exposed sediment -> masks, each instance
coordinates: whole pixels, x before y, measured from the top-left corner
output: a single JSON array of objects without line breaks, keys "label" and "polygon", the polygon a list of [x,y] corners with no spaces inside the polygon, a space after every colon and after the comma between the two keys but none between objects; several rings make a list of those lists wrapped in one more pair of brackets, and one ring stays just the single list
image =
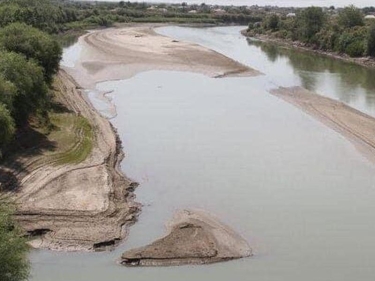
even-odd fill
[{"label": "exposed sediment", "polygon": [[115,28],[91,32],[80,38],[79,42],[84,50],[74,68],[68,70],[79,84],[83,87],[94,89],[96,83],[109,80],[114,80],[130,78],[140,72],[154,70],[186,71],[200,73],[212,77],[245,76],[255,76],[261,73],[210,49],[192,43],[180,41],[158,34],[153,30],[153,26],[148,24],[116,29]]},{"label": "exposed sediment", "polygon": [[45,161],[42,155],[18,159],[12,164],[1,168],[15,177],[19,185],[16,192],[11,193],[18,206],[16,217],[22,226],[34,239],[30,242],[33,247],[72,251],[81,250],[97,250],[113,246],[126,236],[126,230],[129,225],[135,222],[139,207],[133,201],[134,184],[119,171],[118,167],[123,156],[120,142],[114,129],[108,120],[98,114],[85,99],[83,94],[72,78],[63,71],[59,71],[56,86],[58,91],[62,92],[65,106],[77,114],[86,118],[93,127],[94,137],[93,149],[87,159],[78,164],[72,164],[58,165],[52,161]]},{"label": "exposed sediment", "polygon": [[121,263],[126,266],[166,266],[192,264],[205,264],[231,260],[251,256],[252,250],[244,239],[227,226],[221,223],[215,218],[201,211],[195,211],[185,210],[177,213],[168,225],[168,234],[164,237],[147,246],[127,251],[121,256]]},{"label": "exposed sediment", "polygon": [[373,162],[375,162],[375,118],[353,108],[348,106],[343,103],[317,94],[300,87],[284,88],[282,87],[271,91],[272,94],[301,109],[321,122],[342,135],[347,139],[368,159]]},{"label": "exposed sediment", "polygon": [[129,78],[142,71],[155,70],[171,70],[197,72],[213,77],[240,76],[254,76],[260,73],[214,51],[192,43],[182,42],[156,34],[151,24],[117,29],[107,29],[92,32],[83,36],[79,39],[82,49],[80,57],[73,68],[66,68],[58,73],[56,88],[63,93],[62,98],[65,106],[79,116],[85,117],[93,128],[94,142],[90,155],[82,163],[58,165],[55,161],[40,155],[32,155],[21,157],[6,167],[0,167],[3,185],[17,185],[17,191],[13,191],[12,195],[18,205],[17,218],[23,228],[34,238],[31,242],[33,247],[68,251],[105,249],[113,247],[126,236],[127,226],[135,222],[140,206],[132,201],[135,184],[121,174],[118,167],[123,156],[120,141],[110,122],[99,114],[86,99],[83,89],[95,89],[97,82]]}]

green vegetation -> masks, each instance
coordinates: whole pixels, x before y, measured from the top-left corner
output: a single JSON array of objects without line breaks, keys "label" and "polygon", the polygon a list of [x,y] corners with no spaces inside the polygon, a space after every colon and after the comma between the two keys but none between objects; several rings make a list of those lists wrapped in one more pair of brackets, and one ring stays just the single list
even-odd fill
[{"label": "green vegetation", "polygon": [[[5,105],[0,103],[0,131],[2,132],[0,135],[0,145],[2,146],[7,143],[11,140],[15,132],[15,126],[14,121],[11,116],[9,111],[6,107]],[[0,151],[0,158],[1,156],[1,149]],[[0,149],[2,148],[1,146]]]},{"label": "green vegetation", "polygon": [[[20,54],[12,52],[4,52],[0,52],[0,74],[5,80],[5,84],[2,88],[0,85],[0,89],[11,85],[14,86],[15,91],[10,91],[7,93],[8,107],[12,117],[19,126],[24,125],[27,120],[29,115],[35,113],[39,110],[43,111],[46,107],[46,103],[48,103],[48,90],[46,82],[44,78],[44,72],[42,67],[37,64],[34,60],[27,60],[26,57]],[[8,104],[10,100],[12,104]],[[1,95],[6,95],[1,93]]]},{"label": "green vegetation", "polygon": [[297,26],[298,36],[302,41],[307,42],[316,42],[317,40],[316,36],[319,31],[321,31],[323,26],[325,22],[325,16],[321,8],[317,7],[311,7],[305,9],[298,15],[297,20]]},{"label": "green vegetation", "polygon": [[51,114],[51,122],[56,129],[48,136],[49,140],[58,142],[58,151],[51,154],[47,159],[52,162],[58,165],[67,164],[76,164],[81,162],[86,159],[92,150],[93,142],[93,130],[91,125],[85,118],[71,114]]},{"label": "green vegetation", "polygon": [[342,27],[347,28],[352,28],[358,26],[363,26],[364,24],[364,17],[361,11],[357,8],[352,5],[347,7],[346,7],[339,13],[338,22]]},{"label": "green vegetation", "polygon": [[256,22],[262,20],[257,13],[245,7],[226,7],[222,6],[211,7],[203,3],[200,5],[174,4],[170,5],[162,4],[155,5],[143,3],[119,2],[96,2],[74,1],[42,0],[0,0],[0,27],[6,26],[16,21],[21,22],[39,29],[51,34],[63,33],[72,30],[81,30],[98,27],[107,27],[117,23],[142,22],[164,22],[187,23],[207,23],[212,24],[229,23],[246,24],[250,22]]},{"label": "green vegetation", "polygon": [[368,55],[373,56],[375,57],[375,23],[372,23],[370,27],[368,32],[367,39],[367,49]]},{"label": "green vegetation", "polygon": [[375,56],[375,27],[371,20],[366,22],[364,16],[364,12],[369,10],[368,8],[361,10],[353,6],[349,6],[336,11],[333,7],[327,10],[317,7],[311,7],[303,9],[299,9],[295,15],[277,14],[275,13],[264,16],[260,24],[249,23],[248,36],[257,36],[262,34],[273,38],[277,38],[300,42],[315,49],[338,52],[354,57],[369,56]]},{"label": "green vegetation", "polygon": [[13,23],[0,30],[0,46],[5,50],[22,54],[28,59],[34,59],[44,70],[44,76],[49,84],[52,80],[53,75],[57,73],[62,52],[61,48],[58,43],[47,34],[37,29],[27,25],[24,23]]},{"label": "green vegetation", "polygon": [[29,271],[29,264],[27,258],[28,247],[24,238],[22,238],[22,233],[13,220],[12,215],[14,209],[10,203],[2,196],[0,199],[0,281],[18,281],[27,280]]},{"label": "green vegetation", "polygon": [[[25,23],[35,19],[35,15],[28,17],[30,11],[40,11],[52,5],[46,0],[38,0],[28,1],[28,5],[22,0],[0,1],[0,23],[5,26],[0,29],[0,125],[1,132],[0,141],[0,160],[6,149],[8,144],[12,142],[13,138],[17,131],[28,126],[30,117],[37,118],[42,123],[48,123],[48,111],[51,101],[50,88],[53,76],[57,73],[61,56],[62,50],[59,44],[48,34]],[[49,13],[49,17],[43,18],[38,24],[48,23],[52,19]],[[40,7],[36,4],[45,3]]]}]

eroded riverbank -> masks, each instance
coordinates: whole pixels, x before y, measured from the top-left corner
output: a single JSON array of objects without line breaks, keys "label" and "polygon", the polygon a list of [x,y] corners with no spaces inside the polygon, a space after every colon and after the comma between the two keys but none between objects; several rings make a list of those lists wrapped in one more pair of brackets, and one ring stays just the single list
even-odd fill
[{"label": "eroded riverbank", "polygon": [[136,221],[139,205],[133,202],[134,183],[127,179],[118,168],[123,156],[121,149],[121,143],[113,126],[90,105],[74,80],[64,71],[60,71],[55,84],[62,97],[61,104],[71,111],[89,120],[93,130],[93,147],[87,159],[78,164],[62,164],[52,161],[48,161],[48,157],[41,155],[20,159],[13,165],[8,165],[6,169],[14,175],[19,183],[18,190],[12,194],[17,203],[17,219],[25,230],[32,235],[31,246],[38,248],[45,248],[53,250],[74,251],[80,250],[89,251],[111,248],[126,236],[128,227]]}]

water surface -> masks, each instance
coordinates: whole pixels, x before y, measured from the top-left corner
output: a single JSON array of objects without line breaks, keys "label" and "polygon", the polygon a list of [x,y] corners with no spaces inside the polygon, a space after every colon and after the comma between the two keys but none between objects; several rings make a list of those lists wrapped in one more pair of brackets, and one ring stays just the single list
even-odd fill
[{"label": "water surface", "polygon": [[[122,139],[126,155],[121,168],[127,175],[141,184],[136,192],[138,200],[144,207],[138,223],[131,228],[128,240],[112,253],[57,253],[46,251],[33,251],[32,256],[34,281],[98,280],[209,280],[306,281],[325,280],[333,281],[372,280],[375,275],[374,243],[375,229],[373,222],[375,218],[375,168],[344,138],[294,107],[271,95],[266,91],[279,86],[303,86],[346,103],[374,115],[374,85],[371,79],[372,72],[364,68],[330,59],[247,41],[239,35],[239,27],[228,27],[201,29],[166,27],[157,31],[175,38],[199,43],[262,71],[265,75],[259,77],[214,79],[197,74],[160,71],[144,72],[129,80],[102,83],[97,86],[100,91],[113,91],[110,95],[119,115],[112,120]],[[213,213],[240,233],[253,246],[255,257],[207,266],[191,266],[160,268],[126,268],[116,265],[115,261],[124,250],[151,242],[164,232],[163,224],[179,208],[200,208]]]}]

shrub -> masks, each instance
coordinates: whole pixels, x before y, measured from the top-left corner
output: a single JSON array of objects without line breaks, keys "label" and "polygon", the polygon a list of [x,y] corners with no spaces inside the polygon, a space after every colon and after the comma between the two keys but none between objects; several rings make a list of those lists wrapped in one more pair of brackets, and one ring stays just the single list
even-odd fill
[{"label": "shrub", "polygon": [[352,42],[346,47],[345,52],[347,54],[352,57],[359,57],[364,55],[366,48],[365,50],[365,45],[363,41],[361,39],[360,41],[356,41]]},{"label": "shrub", "polygon": [[49,35],[37,29],[22,23],[13,23],[0,30],[0,45],[7,51],[20,53],[26,56],[27,60],[31,58],[38,62],[39,65],[43,67],[44,71],[44,75],[47,81],[51,82],[53,76],[58,70],[62,52],[61,48],[57,42]]},{"label": "shrub", "polygon": [[345,7],[339,14],[339,18],[338,20],[340,25],[346,28],[351,28],[357,26],[363,26],[364,24],[364,17],[361,11],[357,8],[352,5],[351,6]]},{"label": "shrub", "polygon": [[370,56],[375,56],[375,24],[372,24],[369,28],[367,36],[367,54]]},{"label": "shrub", "polygon": [[4,196],[0,194],[0,281],[22,281],[28,279],[29,271],[29,264],[27,258],[28,247],[24,238],[21,237],[21,232],[15,223],[12,218],[13,209],[10,205],[4,198]]}]

